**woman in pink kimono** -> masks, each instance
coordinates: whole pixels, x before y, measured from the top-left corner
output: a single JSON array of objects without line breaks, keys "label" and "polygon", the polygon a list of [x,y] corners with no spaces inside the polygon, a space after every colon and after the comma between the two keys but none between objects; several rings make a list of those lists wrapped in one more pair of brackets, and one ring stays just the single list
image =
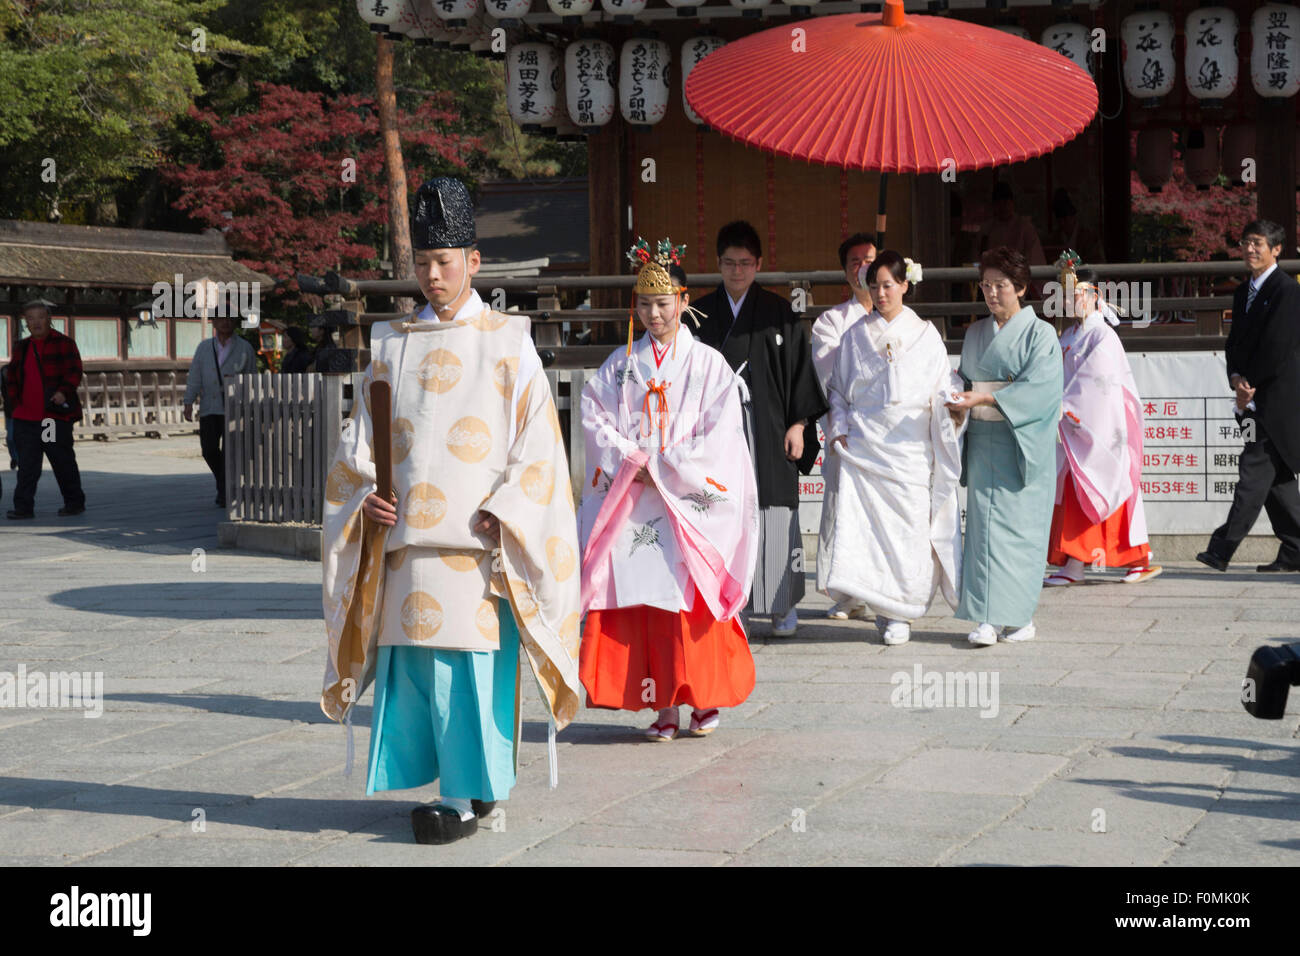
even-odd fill
[{"label": "woman in pink kimono", "polygon": [[719,709],[743,703],[755,685],[754,665],[738,613],[746,604],[757,557],[758,514],[755,472],[743,434],[740,381],[719,352],[697,341],[681,322],[686,281],[678,265],[683,247],[660,241],[654,257],[642,239],[628,255],[639,269],[634,308],[646,334],[612,354],[583,389],[581,407],[589,475],[579,513],[583,549],[582,608],[586,616],[580,655],[580,677],[591,707],[659,711],[646,736],[652,741],[671,741],[679,732],[678,705],[693,706],[689,733],[705,736],[719,725]]},{"label": "woman in pink kimono", "polygon": [[1082,582],[1086,565],[1127,569],[1123,581],[1133,584],[1161,574],[1162,567],[1151,564],[1140,483],[1143,454],[1143,417],[1136,385],[1120,339],[1110,325],[1119,323],[1114,311],[1100,298],[1096,274],[1092,269],[1070,270],[1068,249],[1061,281],[1067,292],[1073,284],[1073,323],[1060,337],[1064,366],[1064,389],[1057,450],[1058,471],[1056,501],[1051,527],[1048,562],[1061,568],[1044,579],[1044,587],[1068,586]]}]

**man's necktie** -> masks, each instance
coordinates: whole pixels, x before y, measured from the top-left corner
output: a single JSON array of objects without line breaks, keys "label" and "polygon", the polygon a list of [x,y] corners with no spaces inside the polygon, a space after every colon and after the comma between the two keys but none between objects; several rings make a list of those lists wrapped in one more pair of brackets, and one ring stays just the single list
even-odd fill
[{"label": "man's necktie", "polygon": [[1257,294],[1258,290],[1254,283],[1249,282],[1245,309],[1247,313],[1251,308],[1254,300]]}]

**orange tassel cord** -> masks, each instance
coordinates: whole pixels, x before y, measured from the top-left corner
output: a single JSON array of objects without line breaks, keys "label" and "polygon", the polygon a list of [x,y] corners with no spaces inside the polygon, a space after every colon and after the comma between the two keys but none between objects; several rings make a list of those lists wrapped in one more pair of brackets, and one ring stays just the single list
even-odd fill
[{"label": "orange tassel cord", "polygon": [[[639,430],[642,437],[651,437],[656,427],[660,430],[660,448],[661,454],[666,448],[666,432],[669,426],[669,414],[666,396],[666,389],[672,383],[666,382],[658,383],[652,378],[647,384],[647,392],[644,398],[642,412],[643,416]],[[650,404],[651,395],[656,396],[658,400],[656,409],[652,411]]]},{"label": "orange tassel cord", "polygon": [[727,490],[727,488],[711,478],[706,476],[706,482],[716,488],[720,491],[725,493]]}]

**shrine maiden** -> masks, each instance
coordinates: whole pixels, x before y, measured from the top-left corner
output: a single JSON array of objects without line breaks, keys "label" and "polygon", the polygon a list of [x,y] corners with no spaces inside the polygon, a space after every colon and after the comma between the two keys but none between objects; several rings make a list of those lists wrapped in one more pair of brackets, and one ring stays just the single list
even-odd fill
[{"label": "shrine maiden", "polygon": [[756,481],[742,426],[741,382],[719,352],[697,341],[680,320],[686,281],[677,266],[684,248],[661,241],[653,254],[643,239],[628,254],[638,269],[635,310],[646,334],[612,354],[584,388],[581,403],[588,475],[579,512],[583,544],[582,607],[586,615],[579,669],[589,706],[636,711],[650,706],[659,712],[646,737],[665,742],[678,736],[680,703],[693,706],[689,733],[703,736],[718,727],[719,709],[743,703],[754,686],[755,669],[738,613],[746,604],[758,550],[758,503]]},{"label": "shrine maiden", "polygon": [[1123,581],[1132,584],[1161,574],[1162,567],[1151,564],[1140,479],[1143,459],[1143,414],[1136,384],[1122,344],[1111,325],[1120,321],[1114,310],[1100,298],[1095,270],[1074,270],[1078,256],[1068,249],[1059,261],[1062,287],[1073,297],[1072,321],[1060,337],[1064,366],[1063,410],[1059,425],[1056,497],[1050,536],[1048,562],[1061,568],[1044,579],[1045,586],[1067,586],[1082,582],[1086,565],[1128,569]]}]

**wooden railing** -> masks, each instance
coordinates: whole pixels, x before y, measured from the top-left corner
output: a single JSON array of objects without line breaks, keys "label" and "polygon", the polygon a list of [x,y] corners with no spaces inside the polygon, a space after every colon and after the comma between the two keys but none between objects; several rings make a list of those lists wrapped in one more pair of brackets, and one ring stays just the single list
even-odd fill
[{"label": "wooden railing", "polygon": [[226,387],[224,448],[228,518],[263,522],[320,524],[323,516],[323,496],[327,471],[341,432],[343,417],[343,393],[349,377],[310,373],[296,375],[263,373],[237,375]]},{"label": "wooden railing", "polygon": [[123,435],[142,435],[152,437],[197,431],[197,423],[184,421],[182,416],[186,373],[170,372],[89,372],[84,374],[78,392],[84,412],[82,420],[74,426],[74,437],[102,439],[112,441]]}]

